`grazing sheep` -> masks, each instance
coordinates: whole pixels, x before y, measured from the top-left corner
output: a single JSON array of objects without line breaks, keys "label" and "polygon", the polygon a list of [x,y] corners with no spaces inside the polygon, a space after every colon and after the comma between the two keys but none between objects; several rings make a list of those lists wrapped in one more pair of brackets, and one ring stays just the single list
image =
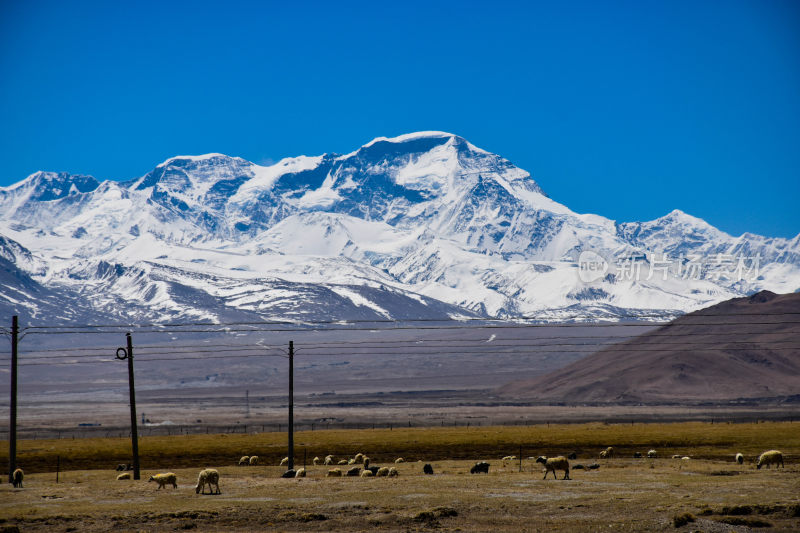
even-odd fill
[{"label": "grazing sheep", "polygon": [[129,480],[131,479],[131,475],[129,472],[125,472],[118,475],[116,479],[119,480]]},{"label": "grazing sheep", "polygon": [[177,489],[177,478],[176,474],[169,472],[171,473],[162,473],[154,475],[149,478],[148,482],[156,481],[158,485],[157,490],[159,490],[169,484],[173,485],[174,488]]},{"label": "grazing sheep", "polygon": [[377,473],[380,469],[380,467],[376,466],[371,466],[367,468],[364,469],[369,470],[373,473],[373,475],[377,475]]},{"label": "grazing sheep", "polygon": [[635,458],[642,458],[642,454],[639,452],[635,452],[633,456]]},{"label": "grazing sheep", "polygon": [[609,446],[604,450],[600,452],[600,458],[613,458],[614,452],[614,451],[613,447]]},{"label": "grazing sheep", "polygon": [[653,449],[652,449],[647,452],[647,457],[650,458],[656,458],[657,456],[657,451]]},{"label": "grazing sheep", "polygon": [[471,467],[470,472],[472,474],[480,473],[484,473],[488,474],[488,472],[490,465],[488,462],[483,461],[477,463]]},{"label": "grazing sheep", "polygon": [[323,463],[325,465],[329,465],[333,464],[333,456],[331,455],[327,455],[324,460]]},{"label": "grazing sheep", "polygon": [[238,465],[241,466],[248,465],[250,457],[248,456],[242,456],[239,460]]},{"label": "grazing sheep", "polygon": [[118,464],[116,468],[116,471],[125,471],[126,469],[126,464]]},{"label": "grazing sheep", "polygon": [[340,465],[349,465],[348,460],[342,459],[343,460],[339,460],[337,464]]},{"label": "grazing sheep", "polygon": [[673,459],[680,459],[682,456],[678,454],[675,454],[670,457]]},{"label": "grazing sheep", "polygon": [[586,469],[586,467],[582,464],[575,464],[572,468],[573,470],[580,469]]},{"label": "grazing sheep", "polygon": [[376,477],[384,477],[388,476],[389,472],[389,468],[387,467],[382,467],[380,468],[379,468],[376,474],[375,473]]},{"label": "grazing sheep", "polygon": [[423,473],[429,475],[433,475],[434,473],[432,466],[429,464],[425,464],[423,467]]},{"label": "grazing sheep", "polygon": [[680,458],[683,460],[690,460],[690,457],[688,456],[684,456]]},{"label": "grazing sheep", "polygon": [[340,469],[338,468],[333,468],[335,469],[328,470],[327,474],[326,472],[326,477],[341,477],[342,473]]},{"label": "grazing sheep", "polygon": [[354,463],[359,463],[363,462],[364,456],[362,453],[357,453],[354,457],[353,459]]},{"label": "grazing sheep", "polygon": [[360,475],[361,468],[359,467],[353,467],[348,470],[347,471],[345,475],[347,476],[356,477]]},{"label": "grazing sheep", "polygon": [[369,457],[364,457],[363,462],[365,470],[369,468],[370,461]]},{"label": "grazing sheep", "polygon": [[353,458],[352,458],[347,461],[348,466],[349,465],[351,465],[356,464],[356,460]]},{"label": "grazing sheep", "polygon": [[573,460],[577,459],[577,452],[571,452],[567,457],[568,459]]},{"label": "grazing sheep", "polygon": [[593,470],[596,469],[599,469],[600,465],[597,463],[593,463],[589,465],[588,464],[587,469]]},{"label": "grazing sheep", "polygon": [[396,465],[397,464],[405,462],[405,460],[401,457],[399,457],[394,461]]},{"label": "grazing sheep", "polygon": [[768,469],[770,465],[774,464],[776,467],[780,466],[785,468],[782,453],[776,450],[772,450],[762,453],[759,457],[756,465],[758,469],[766,465]]},{"label": "grazing sheep", "polygon": [[12,474],[12,483],[14,488],[23,488],[23,483],[24,473],[21,468],[16,468]]},{"label": "grazing sheep", "polygon": [[[219,472],[215,469],[205,469],[200,471],[196,487],[196,494],[202,493],[205,494],[205,489],[207,484],[210,494],[220,494],[221,492],[218,485],[219,479]],[[212,489],[212,484],[215,488],[215,490]]]},{"label": "grazing sheep", "polygon": [[294,469],[289,469],[280,476],[283,478],[295,478],[296,474],[296,470]]},{"label": "grazing sheep", "polygon": [[258,465],[259,459],[259,457],[257,456],[251,456],[249,459],[249,464],[250,466],[254,466]]},{"label": "grazing sheep", "polygon": [[399,475],[397,468],[393,467],[391,467],[389,468],[388,477],[395,477]]},{"label": "grazing sheep", "polygon": [[569,479],[569,462],[565,457],[561,456],[550,458],[543,456],[541,456],[536,459],[536,463],[542,463],[545,467],[545,474],[543,479],[546,479],[548,471],[553,471],[553,477],[557,479],[556,470],[564,470],[564,475],[563,479]]},{"label": "grazing sheep", "polygon": [[738,464],[742,465],[744,461],[744,457],[742,453],[737,453],[735,456],[735,460]]},{"label": "grazing sheep", "polygon": [[317,456],[315,456],[312,461],[312,464],[315,466],[319,465],[320,461],[320,458]]},{"label": "grazing sheep", "polygon": [[285,457],[280,461],[279,466],[284,466],[288,464],[289,458],[287,457]]},{"label": "grazing sheep", "polygon": [[301,468],[297,470],[295,474],[295,478],[305,478],[306,476],[306,470],[305,468]]},{"label": "grazing sheep", "polygon": [[374,477],[374,475],[372,471],[368,469],[366,469],[362,471],[360,475],[362,477]]}]

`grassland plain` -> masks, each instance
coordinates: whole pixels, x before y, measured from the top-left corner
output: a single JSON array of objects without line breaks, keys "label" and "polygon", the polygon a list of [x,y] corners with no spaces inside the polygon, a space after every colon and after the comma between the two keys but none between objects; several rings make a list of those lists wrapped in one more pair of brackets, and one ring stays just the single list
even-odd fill
[{"label": "grassland plain", "polygon": [[[141,443],[142,481],[116,481],[116,463],[129,461],[130,439],[75,439],[20,441],[18,463],[26,469],[25,488],[15,489],[4,483],[0,489],[0,529],[16,525],[20,531],[166,531],[197,529],[220,531],[440,530],[483,531],[748,531],[769,525],[771,531],[800,531],[800,423],[766,423],[752,424],[590,424],[517,427],[445,428],[304,432],[295,434],[297,464],[307,458],[309,473],[306,479],[281,479],[278,462],[286,453],[286,435],[273,433],[254,435],[200,435],[143,438]],[[391,464],[398,455],[405,458],[398,478],[325,478],[328,467],[310,465],[311,457],[332,454],[341,458],[365,452],[375,465]],[[573,452],[580,456],[571,464],[599,462],[599,470],[571,470],[571,480],[542,480],[542,467],[527,457]],[[196,495],[193,489],[199,469],[212,466],[221,470],[221,496]],[[786,458],[786,469],[755,470],[754,460],[761,451],[781,448]],[[155,484],[145,482],[151,473],[176,471],[180,488],[156,490]],[[469,466],[478,459],[492,463],[489,475],[469,475]],[[235,467],[239,455],[260,455],[263,466]],[[659,451],[659,459],[633,459],[633,452],[652,448]],[[598,452],[611,445],[618,451],[614,460],[597,460]],[[523,460],[505,464],[499,458],[520,453]],[[741,467],[732,460],[737,451],[748,458]],[[422,475],[424,462],[433,464],[434,476]],[[56,484],[55,457],[63,467]],[[674,454],[692,457],[687,461],[669,458]]]}]

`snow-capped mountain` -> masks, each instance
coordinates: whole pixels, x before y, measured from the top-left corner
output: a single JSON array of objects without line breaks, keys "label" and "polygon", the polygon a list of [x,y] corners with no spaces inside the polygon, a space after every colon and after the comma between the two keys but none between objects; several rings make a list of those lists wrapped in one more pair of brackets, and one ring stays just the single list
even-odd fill
[{"label": "snow-capped mountain", "polygon": [[19,293],[31,282],[43,291],[92,303],[76,307],[90,321],[92,313],[126,320],[197,319],[399,319],[468,316],[565,318],[569,316],[610,317],[644,314],[655,317],[673,315],[762,289],[788,293],[800,288],[800,235],[791,241],[747,234],[734,238],[678,210],[652,222],[618,223],[597,215],[578,214],[547,197],[529,173],[455,135],[441,132],[421,132],[393,138],[377,138],[350,154],[290,157],[268,167],[220,154],[173,157],[140,178],[125,182],[99,181],[89,176],[37,172],[15,185],[0,189],[0,256],[5,274],[0,289],[0,313],[25,315],[32,320],[75,319],[75,313],[51,314],[38,292]]}]

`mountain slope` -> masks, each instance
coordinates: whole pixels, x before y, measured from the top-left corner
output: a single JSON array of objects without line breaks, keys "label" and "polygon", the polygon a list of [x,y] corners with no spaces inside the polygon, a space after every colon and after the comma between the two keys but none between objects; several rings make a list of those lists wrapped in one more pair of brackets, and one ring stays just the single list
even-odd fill
[{"label": "mountain slope", "polygon": [[[420,132],[393,138],[377,138],[351,153],[288,158],[268,167],[220,154],[172,157],[141,177],[125,182],[99,181],[91,177],[39,172],[11,187],[0,188],[0,233],[31,251],[41,266],[14,263],[43,286],[74,292],[100,291],[102,301],[128,302],[134,315],[217,318],[235,310],[272,317],[268,303],[281,294],[269,278],[298,285],[385,287],[399,297],[426,302],[447,315],[536,316],[549,320],[578,315],[609,318],[642,314],[661,319],[763,289],[789,293],[800,288],[800,239],[772,239],[748,234],[734,238],[678,210],[650,223],[618,223],[596,215],[578,214],[547,197],[529,173],[455,135],[442,132]],[[341,308],[321,294],[302,289],[293,301],[298,317],[325,314],[325,309],[361,317],[361,306]],[[211,278],[239,280],[264,298],[264,305],[254,307],[237,298],[220,298]],[[605,275],[587,281],[581,277],[586,251],[595,253],[607,262]],[[103,264],[124,266],[125,272],[136,272],[112,283],[104,276]],[[659,260],[669,259],[669,275],[652,275]],[[195,290],[209,298],[177,296]],[[169,271],[181,281],[164,281]],[[275,306],[274,312],[287,313],[287,306]],[[390,308],[411,309],[399,301]],[[627,266],[635,259],[637,275]],[[370,300],[373,310],[385,305]]]},{"label": "mountain slope", "polygon": [[511,383],[501,389],[501,395],[550,402],[584,403],[589,402],[640,402],[725,401],[798,395],[800,387],[800,294],[777,295],[766,290],[749,297],[733,299],[679,318],[666,326],[595,353],[557,371],[539,378]]}]

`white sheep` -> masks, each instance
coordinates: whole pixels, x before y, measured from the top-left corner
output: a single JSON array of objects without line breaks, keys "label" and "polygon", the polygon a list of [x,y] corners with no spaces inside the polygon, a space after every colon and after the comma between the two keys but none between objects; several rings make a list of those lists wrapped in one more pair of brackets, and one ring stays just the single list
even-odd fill
[{"label": "white sheep", "polygon": [[327,455],[324,460],[323,463],[325,465],[332,465],[334,460],[333,456],[331,455]]},{"label": "white sheep", "polygon": [[288,464],[289,459],[288,457],[284,457],[280,462],[279,466],[284,466]]},{"label": "white sheep", "polygon": [[391,467],[389,468],[388,477],[395,477],[399,475],[397,468],[393,467]]},{"label": "white sheep", "polygon": [[319,465],[320,461],[320,458],[317,456],[315,456],[312,461],[312,464],[315,466]]},{"label": "white sheep", "polygon": [[21,468],[16,468],[12,474],[12,483],[14,488],[23,488],[23,483],[24,473]]},{"label": "white sheep", "polygon": [[398,464],[405,462],[404,458],[400,457],[399,457],[394,461],[397,465]]},{"label": "white sheep", "polygon": [[159,490],[169,484],[173,485],[174,488],[177,489],[177,478],[176,474],[169,472],[171,473],[161,473],[150,477],[148,482],[156,481],[158,485],[157,490]]},{"label": "white sheep", "polygon": [[647,453],[647,457],[650,458],[657,458],[657,451],[654,449],[650,449]]},{"label": "white sheep", "polygon": [[673,459],[680,459],[683,457],[679,454],[675,454],[670,457]]},{"label": "white sheep", "polygon": [[305,468],[301,468],[297,470],[295,474],[295,478],[305,478],[306,476],[306,470]]},{"label": "white sheep", "polygon": [[250,466],[254,466],[258,465],[259,459],[259,457],[257,456],[251,456],[249,459],[249,464]]},{"label": "white sheep", "polygon": [[735,456],[735,460],[738,464],[742,465],[744,461],[744,457],[742,453],[737,453]]},{"label": "white sheep", "polygon": [[614,453],[614,448],[609,446],[604,450],[600,452],[600,458],[612,458]]},{"label": "white sheep", "polygon": [[344,459],[340,460],[339,460],[337,464],[340,465],[349,465],[348,460]]},{"label": "white sheep", "polygon": [[364,455],[361,453],[357,453],[354,457],[353,459],[354,463],[359,463],[363,462]]},{"label": "white sheep", "polygon": [[[196,493],[201,493],[205,494],[205,488],[207,484],[211,494],[220,494],[221,492],[218,485],[219,479],[219,472],[215,469],[205,469],[199,472],[196,488]],[[212,488],[213,484],[216,489],[214,492]]]},{"label": "white sheep", "polygon": [[379,468],[376,474],[376,477],[385,477],[389,475],[389,468],[387,467],[383,467]]},{"label": "white sheep", "polygon": [[362,477],[374,477],[374,475],[372,471],[370,470],[366,470],[366,469],[362,471],[360,475]]},{"label": "white sheep", "polygon": [[248,465],[250,457],[248,456],[242,456],[239,460],[238,464],[239,466]]},{"label": "white sheep", "polygon": [[129,480],[131,479],[131,475],[130,472],[126,472],[118,475],[116,479],[119,480]]},{"label": "white sheep", "polygon": [[356,463],[356,462],[355,458],[352,458],[347,461],[348,466],[349,465],[352,465]]},{"label": "white sheep", "polygon": [[772,450],[762,453],[759,457],[756,465],[758,470],[765,465],[769,468],[769,466],[773,464],[777,467],[780,466],[785,468],[782,453],[776,450]]},{"label": "white sheep", "polygon": [[339,468],[336,468],[329,470],[326,475],[326,477],[342,477],[342,473],[340,469]]},{"label": "white sheep", "polygon": [[561,456],[552,458],[548,458],[545,456],[541,456],[536,459],[536,462],[544,464],[545,468],[545,474],[543,479],[546,479],[548,471],[552,471],[554,478],[557,478],[556,474],[556,470],[564,470],[564,479],[569,479],[569,462],[565,457]]}]

